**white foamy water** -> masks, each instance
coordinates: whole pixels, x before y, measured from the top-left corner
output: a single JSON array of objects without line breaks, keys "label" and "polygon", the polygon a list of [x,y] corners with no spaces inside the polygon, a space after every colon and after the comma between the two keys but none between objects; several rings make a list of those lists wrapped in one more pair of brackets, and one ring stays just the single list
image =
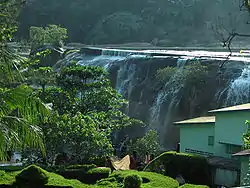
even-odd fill
[{"label": "white foamy water", "polygon": [[246,66],[242,71],[241,75],[233,81],[232,81],[228,87],[227,92],[226,105],[234,105],[246,103],[250,101],[250,66]]}]

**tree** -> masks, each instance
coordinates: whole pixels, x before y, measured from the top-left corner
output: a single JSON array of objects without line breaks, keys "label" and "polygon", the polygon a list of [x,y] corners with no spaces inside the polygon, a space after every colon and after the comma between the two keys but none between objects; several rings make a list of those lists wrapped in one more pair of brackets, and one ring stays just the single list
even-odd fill
[{"label": "tree", "polygon": [[68,37],[67,30],[66,28],[63,28],[56,25],[48,25],[48,26],[43,28],[41,27],[33,27],[35,26],[30,27],[30,31],[29,32],[30,36],[30,40],[32,47],[32,49],[34,49],[38,47],[40,47],[45,44],[51,44],[57,47],[62,45],[64,41]]},{"label": "tree", "polygon": [[[238,20],[237,21],[237,17],[241,14],[234,16],[231,12],[228,16],[230,19],[229,27],[224,25],[223,22],[224,22],[223,19],[219,18],[218,19],[216,24],[212,28],[215,34],[220,41],[222,45],[222,47],[224,47],[228,48],[229,53],[225,61],[222,62],[220,66],[221,67],[226,63],[232,54],[232,50],[231,48],[233,41],[237,38],[246,38],[250,37],[250,34],[240,31],[237,25],[239,21],[243,21],[242,19]],[[238,0],[239,4],[240,11],[249,13],[250,11],[250,1],[248,0]],[[249,24],[249,21],[246,23]]]},{"label": "tree", "polygon": [[[141,125],[142,122],[128,117],[128,116],[120,110],[126,102],[118,92],[110,86],[110,82],[107,78],[107,73],[103,68],[77,65],[73,65],[68,67],[63,67],[58,73],[55,86],[45,87],[45,92],[39,90],[37,95],[47,103],[51,103],[54,112],[42,126],[44,132],[46,149],[48,152],[48,162],[52,162],[51,159],[58,153],[65,152],[75,157],[78,162],[91,162],[94,158],[98,158],[112,155],[113,150],[111,133],[124,127],[131,126],[137,124]],[[45,73],[43,77],[47,77]]]},{"label": "tree", "polygon": [[156,156],[160,153],[161,146],[160,144],[160,140],[159,136],[157,132],[153,130],[149,130],[144,136],[133,141],[131,140],[130,144],[128,146],[130,153],[132,154],[133,151],[136,151],[138,155],[138,157],[142,162],[144,159],[146,158],[144,158],[147,153],[151,155],[152,154]]},{"label": "tree", "polygon": [[39,124],[49,112],[47,106],[39,100],[40,99],[33,95],[33,89],[24,85],[24,79],[20,71],[20,67],[24,64],[23,60],[20,56],[13,54],[7,42],[11,41],[13,32],[15,31],[16,22],[15,18],[17,17],[22,1],[20,0],[14,0],[10,1],[2,1],[0,4],[0,73],[0,114],[0,160],[5,159],[7,155],[7,151],[11,151],[17,149],[22,149],[28,146],[31,147],[37,147],[41,149],[44,154],[44,148],[41,129],[38,126]]},{"label": "tree", "polygon": [[[250,122],[247,120],[245,123],[247,127],[247,131],[244,133],[242,137],[243,141],[243,149],[245,150],[250,149]],[[243,186],[247,186],[250,185],[250,160],[248,166],[248,171],[244,179],[243,180]]]}]

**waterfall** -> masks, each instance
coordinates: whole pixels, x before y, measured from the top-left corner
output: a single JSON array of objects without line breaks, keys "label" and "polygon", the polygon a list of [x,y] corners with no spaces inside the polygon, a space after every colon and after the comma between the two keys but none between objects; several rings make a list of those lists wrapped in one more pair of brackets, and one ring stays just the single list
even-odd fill
[{"label": "waterfall", "polygon": [[150,124],[149,128],[157,130],[160,134],[161,137],[165,137],[169,133],[169,126],[165,126],[168,125],[172,120],[172,116],[175,112],[175,111],[179,104],[182,96],[182,92],[184,87],[185,86],[183,80],[182,82],[178,82],[179,78],[180,80],[180,75],[182,74],[183,68],[186,64],[188,60],[189,59],[178,59],[177,62],[177,66],[178,68],[174,75],[171,77],[162,90],[160,90],[153,105],[150,110]]},{"label": "waterfall", "polygon": [[250,67],[249,65],[244,67],[240,76],[231,82],[227,89],[227,94],[225,104],[226,106],[230,106],[235,105],[242,104],[250,102]]},{"label": "waterfall", "polygon": [[118,62],[122,61],[126,59],[126,57],[118,56],[111,56],[105,55],[101,55],[99,56],[84,56],[79,62],[78,60],[78,64],[88,66],[98,66],[102,67],[106,70],[108,70],[110,66],[116,62]]},{"label": "waterfall", "polygon": [[133,85],[137,84],[133,82],[136,82],[135,76],[136,74],[136,64],[129,64],[128,62],[124,62],[120,67],[118,71],[117,77],[116,86],[117,91],[121,94],[126,98],[127,95],[129,95],[130,89]]},{"label": "waterfall", "polygon": [[[250,101],[250,67],[244,65],[247,61],[244,57],[239,60],[228,60],[230,63],[221,70],[220,79],[216,78],[217,72],[216,67],[219,65],[217,56],[223,57],[222,55],[214,52],[206,52],[166,50],[137,50],[103,49],[99,55],[92,55],[95,53],[85,54],[88,52],[82,54],[78,53],[70,54],[66,56],[62,65],[67,65],[74,61],[81,65],[100,66],[110,72],[110,78],[117,91],[126,99],[130,102],[126,110],[128,114],[145,122],[149,125],[147,128],[156,130],[160,135],[161,142],[166,149],[173,149],[174,144],[178,141],[178,132],[174,127],[172,122],[178,119],[189,118],[192,116],[199,116],[205,113],[210,109],[219,107],[245,103]],[[200,62],[206,65],[212,64],[209,74],[215,77],[209,78],[204,86],[200,85],[200,93],[197,94],[197,100],[193,98],[192,92],[192,88],[187,88],[187,73],[185,67],[193,60],[199,56]],[[155,93],[155,84],[154,75],[157,70],[168,66],[175,67],[174,72],[167,82],[160,85],[161,90]],[[216,103],[212,100],[218,91],[219,98],[217,98]],[[195,108],[190,109],[190,105]],[[205,53],[206,57],[203,56]]]}]

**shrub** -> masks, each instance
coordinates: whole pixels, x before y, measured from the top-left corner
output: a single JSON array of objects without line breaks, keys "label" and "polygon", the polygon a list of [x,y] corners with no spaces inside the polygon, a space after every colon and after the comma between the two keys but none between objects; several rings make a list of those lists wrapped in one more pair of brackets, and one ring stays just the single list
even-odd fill
[{"label": "shrub", "polygon": [[129,175],[124,178],[124,188],[140,188],[140,187],[142,183],[142,179],[139,175],[135,174],[131,174],[133,175]]},{"label": "shrub", "polygon": [[123,183],[126,176],[134,174],[138,174],[141,178],[142,176],[143,183],[142,181],[143,185],[141,186],[152,187],[173,188],[177,188],[179,185],[177,181],[169,177],[167,177],[163,175],[151,172],[147,172],[128,170],[130,171],[117,171],[113,172],[110,176],[110,178],[114,178],[113,177],[117,180],[118,183]]},{"label": "shrub", "polygon": [[16,176],[16,184],[18,185],[30,187],[41,187],[48,183],[48,181],[49,177],[46,175],[45,171],[37,166],[33,165],[30,166],[26,168],[20,173]]},{"label": "shrub", "polygon": [[104,167],[102,168],[95,168],[91,169],[88,171],[88,175],[90,183],[97,183],[95,182],[104,178],[108,178],[111,172],[111,169],[109,168]]},{"label": "shrub", "polygon": [[106,188],[106,187],[110,188],[114,188],[118,187],[118,185],[116,179],[113,177],[109,178],[105,178],[97,181],[97,185],[102,187],[102,186]]},{"label": "shrub", "polygon": [[189,183],[201,185],[211,185],[212,180],[211,179],[211,170],[209,165],[205,157],[194,155],[181,153],[173,152],[165,152],[153,160],[148,166],[152,172],[153,171],[157,171],[158,170],[154,167],[158,167],[162,165],[164,166],[164,175],[174,178],[178,177],[176,176],[180,174],[181,174],[187,183]]},{"label": "shrub", "polygon": [[138,160],[141,161],[145,160],[145,157],[146,153],[150,154],[154,154],[155,156],[159,154],[160,154],[160,146],[161,148],[159,136],[157,132],[153,130],[149,130],[143,137],[137,139],[133,142],[128,145],[129,151],[131,153],[133,152],[131,151],[136,151],[138,156],[137,157]]},{"label": "shrub", "polygon": [[94,164],[85,164],[81,165],[77,164],[78,165],[70,165],[65,168],[68,169],[81,169],[87,172],[91,169],[96,168],[98,167]]},{"label": "shrub", "polygon": [[97,168],[96,165],[92,164],[90,165],[71,165],[67,167],[64,169],[59,170],[58,173],[64,177],[70,179],[76,179],[84,183],[92,184],[97,182],[96,181],[98,180],[109,177],[110,172],[111,174],[111,169],[109,168]]}]

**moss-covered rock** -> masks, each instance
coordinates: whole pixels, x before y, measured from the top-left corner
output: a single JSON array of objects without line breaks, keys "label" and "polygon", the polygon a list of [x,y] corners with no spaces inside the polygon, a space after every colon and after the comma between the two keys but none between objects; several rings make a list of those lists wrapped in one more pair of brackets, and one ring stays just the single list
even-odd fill
[{"label": "moss-covered rock", "polygon": [[15,184],[22,187],[28,186],[26,187],[41,187],[48,183],[48,181],[49,177],[46,174],[44,170],[37,166],[33,165],[30,166],[26,168],[20,173],[16,176],[16,180]]},{"label": "moss-covered rock", "polygon": [[127,175],[124,179],[124,188],[140,188],[142,183],[142,179],[141,176],[140,176],[136,174],[130,174],[132,175]]}]

